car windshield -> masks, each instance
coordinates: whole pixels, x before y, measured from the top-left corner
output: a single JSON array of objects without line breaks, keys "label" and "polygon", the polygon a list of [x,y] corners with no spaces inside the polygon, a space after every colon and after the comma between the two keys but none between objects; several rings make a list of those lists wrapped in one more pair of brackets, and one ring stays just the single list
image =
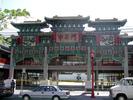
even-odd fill
[{"label": "car windshield", "polygon": [[124,79],[119,80],[121,81],[116,82],[116,85],[122,85],[124,80]]},{"label": "car windshield", "polygon": [[57,89],[53,86],[38,86],[38,87],[32,90],[33,91],[57,91]]},{"label": "car windshield", "polygon": [[133,80],[131,79],[122,79],[116,84],[121,85],[125,85],[125,86],[129,85],[133,85]]}]

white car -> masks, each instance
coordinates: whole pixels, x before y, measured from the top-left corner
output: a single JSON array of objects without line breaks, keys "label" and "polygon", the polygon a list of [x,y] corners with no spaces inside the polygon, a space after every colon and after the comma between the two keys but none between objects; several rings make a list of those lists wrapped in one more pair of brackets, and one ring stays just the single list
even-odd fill
[{"label": "white car", "polygon": [[23,100],[29,100],[33,98],[43,98],[50,99],[54,100],[67,99],[70,97],[70,92],[69,91],[60,89],[58,86],[38,86],[38,87],[32,90],[31,90],[20,92],[20,98],[21,96]]},{"label": "white car", "polygon": [[118,84],[110,88],[110,96],[114,98],[116,100],[122,100],[133,99],[133,77],[125,77],[127,78],[123,78],[117,83]]}]

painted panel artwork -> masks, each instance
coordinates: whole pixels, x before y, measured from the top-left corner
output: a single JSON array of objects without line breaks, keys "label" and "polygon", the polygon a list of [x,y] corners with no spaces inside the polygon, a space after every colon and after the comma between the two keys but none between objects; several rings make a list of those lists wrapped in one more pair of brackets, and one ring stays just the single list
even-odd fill
[{"label": "painted panel artwork", "polygon": [[103,46],[107,46],[114,45],[114,35],[102,35],[100,38],[100,45]]}]

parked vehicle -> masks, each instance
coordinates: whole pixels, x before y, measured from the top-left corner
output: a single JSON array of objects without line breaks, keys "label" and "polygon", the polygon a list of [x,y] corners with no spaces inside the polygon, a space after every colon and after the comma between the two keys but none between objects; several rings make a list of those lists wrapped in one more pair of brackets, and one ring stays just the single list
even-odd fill
[{"label": "parked vehicle", "polygon": [[14,80],[10,79],[7,79],[3,81],[0,83],[0,97],[7,97],[12,96],[14,92],[15,84]]},{"label": "parked vehicle", "polygon": [[36,88],[32,90],[29,90],[20,92],[20,98],[21,96],[23,100],[30,100],[32,98],[43,98],[50,99],[54,100],[67,99],[70,97],[70,92],[69,91],[60,89],[58,86],[53,86],[49,85],[51,86],[47,85],[45,86],[39,86]]},{"label": "parked vehicle", "polygon": [[12,96],[14,92],[13,91],[11,88],[0,87],[0,97],[7,97]]},{"label": "parked vehicle", "polygon": [[116,85],[110,88],[110,96],[114,98],[112,99],[118,100],[122,100],[133,99],[133,77],[125,77],[127,78],[122,78]]}]

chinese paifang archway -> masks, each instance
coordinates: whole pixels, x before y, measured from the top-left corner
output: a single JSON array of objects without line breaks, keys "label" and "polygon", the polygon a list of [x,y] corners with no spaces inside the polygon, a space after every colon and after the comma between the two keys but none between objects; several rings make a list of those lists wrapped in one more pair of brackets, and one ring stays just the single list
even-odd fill
[{"label": "chinese paifang archway", "polygon": [[[35,21],[26,21],[22,23],[12,23],[13,26],[19,29],[18,35],[12,38],[13,57],[12,58],[14,62],[15,73],[14,75],[15,79],[18,79],[21,72],[23,68],[26,69],[26,78],[28,79],[32,78],[35,74],[38,80],[41,76],[45,79],[53,78],[51,80],[58,80],[58,76],[60,73],[71,72],[82,72],[87,73],[87,80],[90,80],[91,67],[90,64],[90,56],[89,49],[93,49],[95,54],[95,79],[97,80],[105,73],[105,80],[113,81],[123,77],[124,74],[128,74],[127,72],[128,69],[125,69],[126,71],[122,71],[124,70],[123,66],[129,63],[129,69],[131,72],[133,69],[133,65],[132,61],[133,57],[131,53],[130,59],[127,60],[126,64],[124,64],[125,56],[125,47],[131,49],[127,51],[133,52],[132,46],[127,46],[127,43],[133,39],[120,36],[120,32],[119,28],[125,25],[128,20],[119,20],[115,18],[113,19],[96,19],[95,21],[91,21],[89,17],[76,16],[62,17],[55,16],[52,18],[45,17],[45,22]],[[89,25],[86,27],[93,27],[94,30],[85,31],[84,24]],[[43,32],[42,29],[50,28],[52,30],[49,32]],[[131,76],[133,74],[130,72]]]}]

